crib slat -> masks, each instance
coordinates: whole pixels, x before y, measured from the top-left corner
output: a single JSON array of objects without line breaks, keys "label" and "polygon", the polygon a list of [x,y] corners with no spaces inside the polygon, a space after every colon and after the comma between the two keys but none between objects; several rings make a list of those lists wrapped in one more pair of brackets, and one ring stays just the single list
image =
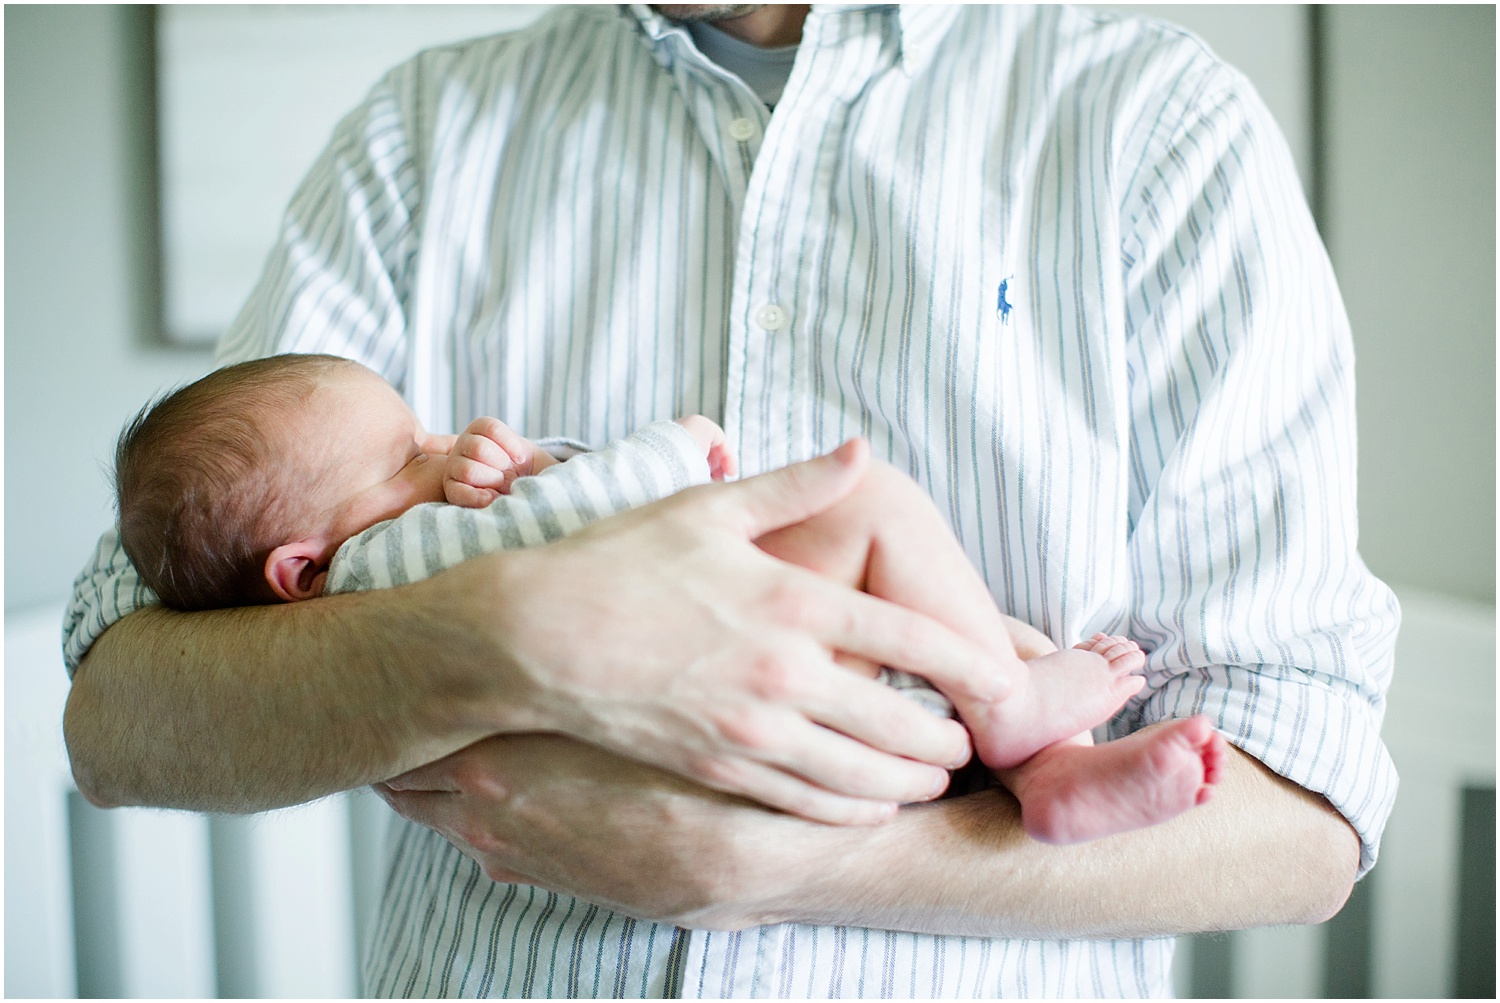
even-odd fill
[{"label": "crib slat", "polygon": [[1401,788],[1374,873],[1373,988],[1377,997],[1446,997],[1452,992],[1451,960],[1457,897],[1459,799],[1462,786],[1469,783],[1493,785],[1495,776],[1495,608],[1402,590],[1403,627],[1398,646],[1397,673],[1383,735],[1400,772]]},{"label": "crib slat", "polygon": [[72,997],[77,991],[73,940],[66,795],[72,784],[59,727],[68,686],[59,651],[61,607],[7,613],[5,631],[5,958],[5,996],[10,997]]},{"label": "crib slat", "polygon": [[1236,998],[1291,999],[1309,999],[1321,996],[1325,938],[1322,926],[1293,926],[1251,929],[1236,933],[1233,990]]},{"label": "crib slat", "polygon": [[1409,757],[1403,761],[1402,792],[1383,843],[1381,863],[1377,866],[1376,903],[1373,927],[1373,985],[1376,996],[1383,998],[1441,998],[1450,994],[1448,965],[1456,906],[1457,822],[1459,795],[1451,777],[1433,782],[1443,772]]},{"label": "crib slat", "polygon": [[200,998],[216,996],[207,822],[203,816],[180,812],[128,809],[110,813],[109,821],[113,824],[122,992],[130,998]]},{"label": "crib slat", "polygon": [[357,993],[348,807],[345,798],[328,798],[310,805],[248,819],[246,870],[254,889],[248,903],[248,923],[255,947],[256,995],[267,998],[350,997]]}]

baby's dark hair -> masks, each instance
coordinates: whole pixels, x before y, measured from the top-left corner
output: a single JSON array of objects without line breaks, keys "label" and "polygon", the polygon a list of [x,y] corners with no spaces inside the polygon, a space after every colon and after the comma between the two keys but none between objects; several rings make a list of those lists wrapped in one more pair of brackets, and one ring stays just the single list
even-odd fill
[{"label": "baby's dark hair", "polygon": [[262,574],[265,559],[292,531],[287,493],[298,485],[288,483],[289,463],[267,425],[301,407],[332,368],[357,364],[335,356],[287,354],[227,366],[146,405],[122,432],[116,448],[115,474],[120,542],[146,585],[169,607],[190,611],[267,603],[275,600]]}]

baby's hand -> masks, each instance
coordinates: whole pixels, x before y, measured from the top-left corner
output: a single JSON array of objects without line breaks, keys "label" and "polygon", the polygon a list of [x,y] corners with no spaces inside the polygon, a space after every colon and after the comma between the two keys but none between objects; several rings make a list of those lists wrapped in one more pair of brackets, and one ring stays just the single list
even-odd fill
[{"label": "baby's hand", "polygon": [[475,420],[458,436],[446,462],[443,485],[444,495],[449,503],[472,508],[484,507],[501,495],[509,493],[513,482],[518,478],[539,472],[558,461],[496,418],[482,417]]},{"label": "baby's hand", "polygon": [[693,415],[677,419],[677,423],[690,433],[704,452],[713,480],[720,481],[737,474],[737,460],[728,446],[725,433],[719,425],[710,419],[701,415]]}]

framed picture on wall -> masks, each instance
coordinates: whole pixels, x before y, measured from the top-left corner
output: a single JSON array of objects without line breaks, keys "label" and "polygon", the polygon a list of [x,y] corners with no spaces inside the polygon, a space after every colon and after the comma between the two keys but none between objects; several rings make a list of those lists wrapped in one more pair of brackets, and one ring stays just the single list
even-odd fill
[{"label": "framed picture on wall", "polygon": [[156,7],[157,99],[159,149],[163,328],[169,342],[191,345],[211,344],[223,333],[255,284],[293,190],[326,144],[339,118],[355,106],[385,71],[425,48],[523,27],[544,13],[550,5],[226,5],[163,5]]}]

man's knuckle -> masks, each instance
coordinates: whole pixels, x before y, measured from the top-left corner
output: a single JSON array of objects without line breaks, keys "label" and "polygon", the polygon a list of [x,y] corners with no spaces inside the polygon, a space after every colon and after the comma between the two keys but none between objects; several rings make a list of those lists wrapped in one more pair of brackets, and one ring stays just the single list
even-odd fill
[{"label": "man's knuckle", "polygon": [[475,821],[460,819],[452,825],[453,836],[465,846],[478,855],[487,857],[496,854],[501,848],[500,841],[490,828]]},{"label": "man's knuckle", "polygon": [[799,784],[779,798],[780,806],[784,811],[801,817],[832,824],[845,824],[849,821],[853,803],[849,799],[821,791],[807,784]]},{"label": "man's knuckle", "polygon": [[818,602],[798,575],[786,574],[776,577],[766,585],[762,593],[762,601],[764,612],[771,621],[785,627],[796,629],[806,628],[811,622]]},{"label": "man's knuckle", "polygon": [[707,781],[713,774],[716,768],[717,757],[706,753],[693,753],[686,756],[683,760],[682,770],[689,777]]},{"label": "man's knuckle", "polygon": [[871,791],[878,786],[868,772],[852,764],[831,767],[824,776],[825,782],[831,789],[850,794],[863,794]]},{"label": "man's knuckle", "polygon": [[760,713],[751,708],[724,709],[717,715],[715,723],[718,731],[725,742],[739,749],[758,750],[766,748],[774,739],[773,729]]},{"label": "man's knuckle", "polygon": [[786,653],[770,652],[757,657],[752,664],[750,684],[753,693],[764,700],[775,703],[783,703],[798,695],[801,675]]},{"label": "man's knuckle", "polygon": [[724,790],[738,790],[743,787],[746,779],[746,770],[743,763],[737,760],[723,757],[707,757],[699,764],[699,775],[706,784]]}]

